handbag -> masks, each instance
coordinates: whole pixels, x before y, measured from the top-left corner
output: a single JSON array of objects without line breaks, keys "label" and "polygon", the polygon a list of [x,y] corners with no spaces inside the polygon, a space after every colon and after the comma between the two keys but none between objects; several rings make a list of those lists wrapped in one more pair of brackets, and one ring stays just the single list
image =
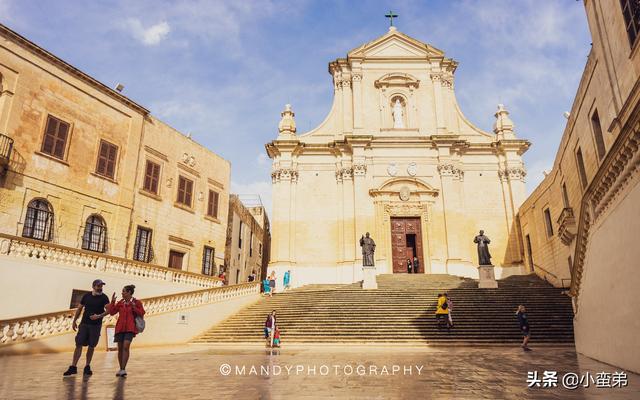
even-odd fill
[{"label": "handbag", "polygon": [[138,332],[138,333],[142,333],[144,330],[146,326],[146,323],[143,317],[138,315],[136,315],[134,319],[135,323],[136,329]]}]

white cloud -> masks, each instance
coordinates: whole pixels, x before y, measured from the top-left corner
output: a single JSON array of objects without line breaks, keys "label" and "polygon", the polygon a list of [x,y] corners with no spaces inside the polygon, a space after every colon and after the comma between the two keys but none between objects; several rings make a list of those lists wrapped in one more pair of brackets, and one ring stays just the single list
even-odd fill
[{"label": "white cloud", "polygon": [[136,18],[129,18],[126,22],[126,26],[129,31],[137,40],[146,45],[153,46],[158,44],[165,39],[171,30],[169,25],[166,21],[162,21],[146,28],[145,28],[140,20]]},{"label": "white cloud", "polygon": [[266,166],[270,164],[270,160],[266,153],[259,153],[257,157],[257,161],[258,165],[265,166]]}]

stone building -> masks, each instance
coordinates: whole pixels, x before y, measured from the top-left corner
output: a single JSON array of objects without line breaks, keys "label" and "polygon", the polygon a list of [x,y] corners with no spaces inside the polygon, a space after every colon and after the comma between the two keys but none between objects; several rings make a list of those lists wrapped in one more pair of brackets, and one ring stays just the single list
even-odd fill
[{"label": "stone building", "polygon": [[521,157],[531,143],[517,138],[507,110],[501,104],[496,113],[495,132],[484,132],[465,118],[456,102],[454,90],[454,73],[458,64],[438,49],[407,36],[391,27],[388,33],[353,50],[328,65],[334,87],[334,101],[328,116],[317,128],[302,134],[297,133],[292,109],[288,104],[283,112],[277,139],[265,145],[267,153],[272,160],[273,204],[271,269],[278,270],[278,275],[291,268],[293,286],[308,283],[351,283],[362,279],[360,237],[369,231],[377,244],[375,258],[378,273],[406,272],[406,258],[419,257],[421,273],[445,273],[477,277],[477,256],[473,238],[483,228],[492,241],[491,250],[497,276],[522,273],[521,247],[514,218],[525,195],[525,169]]},{"label": "stone building", "polygon": [[0,233],[80,250],[89,254],[104,254],[199,274],[211,274],[224,259],[230,168],[230,163],[152,116],[147,109],[91,77],[4,26],[0,25],[0,146],[4,162],[0,184]]},{"label": "stone building", "polygon": [[[229,198],[225,259],[225,269],[227,280],[230,285],[246,282],[251,273],[255,272],[258,279],[262,278],[263,263],[268,255],[265,251],[265,234],[264,221],[268,222],[263,207],[246,207],[237,195],[232,194]],[[258,212],[257,208],[261,208],[261,214],[264,219],[255,217]]]},{"label": "stone building", "polygon": [[637,295],[640,279],[637,269],[640,251],[635,240],[640,236],[640,150],[640,56],[638,52],[640,45],[640,4],[630,0],[585,0],[585,6],[593,43],[559,148],[551,171],[520,208],[519,219],[525,246],[525,257],[528,268],[558,286],[571,284],[575,315],[574,324],[577,350],[586,355],[636,372],[640,372],[640,348],[637,344],[636,335],[640,327],[632,311],[640,306]]},{"label": "stone building", "polygon": [[270,222],[266,211],[260,200],[260,205],[249,205],[248,209],[258,223],[259,226],[263,229],[262,242],[262,246],[260,252],[262,256],[262,263],[259,278],[264,279],[267,275],[267,271],[270,258],[271,235]]}]

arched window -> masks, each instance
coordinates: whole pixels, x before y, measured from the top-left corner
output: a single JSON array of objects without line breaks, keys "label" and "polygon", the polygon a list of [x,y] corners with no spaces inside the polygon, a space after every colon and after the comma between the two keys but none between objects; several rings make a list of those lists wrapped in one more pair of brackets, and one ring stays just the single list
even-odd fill
[{"label": "arched window", "polygon": [[107,234],[106,225],[104,219],[97,215],[91,215],[86,222],[83,236],[82,249],[99,252],[106,252],[106,242]]},{"label": "arched window", "polygon": [[52,238],[52,229],[54,217],[53,210],[49,202],[43,199],[33,199],[28,205],[22,235],[24,237],[46,241],[50,241]]}]

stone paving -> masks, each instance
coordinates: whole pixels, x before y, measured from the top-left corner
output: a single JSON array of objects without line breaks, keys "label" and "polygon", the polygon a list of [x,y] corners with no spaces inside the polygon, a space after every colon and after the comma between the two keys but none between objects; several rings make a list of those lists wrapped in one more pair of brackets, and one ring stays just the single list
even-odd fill
[{"label": "stone paving", "polygon": [[[568,390],[562,387],[562,376],[569,371],[584,376],[588,371],[594,378],[602,371],[612,373],[621,369],[577,355],[572,347],[539,347],[526,354],[518,348],[504,347],[440,347],[352,346],[339,347],[319,346],[290,346],[273,352],[259,347],[205,347],[196,345],[161,348],[136,348],[133,344],[127,379],[115,378],[117,361],[115,352],[97,353],[92,364],[94,375],[84,379],[81,374],[66,378],[61,377],[71,358],[71,353],[0,357],[0,399],[191,399],[311,399],[315,398],[376,399],[608,399],[640,399],[640,376],[628,372],[628,386],[621,388],[596,388],[594,382],[586,389]],[[540,379],[545,371],[558,371],[558,388],[527,388],[527,372],[538,371]],[[81,359],[80,373],[85,363]]]}]

